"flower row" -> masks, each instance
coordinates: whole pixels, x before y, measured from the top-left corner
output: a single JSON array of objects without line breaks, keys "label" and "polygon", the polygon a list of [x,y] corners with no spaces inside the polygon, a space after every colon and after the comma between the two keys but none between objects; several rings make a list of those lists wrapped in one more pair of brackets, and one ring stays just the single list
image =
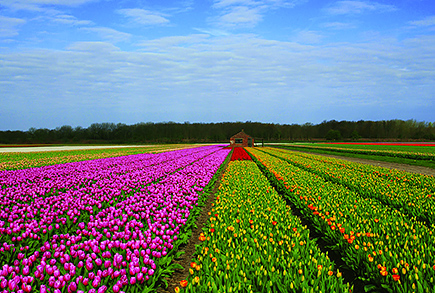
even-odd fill
[{"label": "flower row", "polygon": [[[289,162],[308,171],[345,186],[352,190],[357,192],[365,197],[373,197],[409,215],[427,223],[435,223],[435,198],[432,197],[435,187],[435,179],[430,176],[420,176],[411,174],[400,176],[408,179],[400,179],[396,170],[396,177],[386,176],[379,176],[380,173],[387,174],[384,167],[382,168],[339,160],[315,155],[292,152],[274,149],[266,149],[268,153],[283,158]],[[424,178],[426,183],[433,183],[425,187],[420,187],[422,183],[417,183],[413,184],[413,178]]]},{"label": "flower row", "polygon": [[233,147],[233,152],[231,157],[231,161],[240,160],[251,160],[251,158],[242,147],[235,147],[234,149]]},{"label": "flower row", "polygon": [[278,187],[282,190],[304,215],[336,250],[340,252],[344,260],[361,278],[365,279],[374,286],[388,288],[394,292],[428,292],[435,286],[435,249],[433,245],[435,238],[431,229],[414,219],[410,219],[399,211],[371,198],[366,198],[344,186],[324,180],[321,176],[308,172],[296,167],[284,160],[255,149],[248,148]]},{"label": "flower row", "polygon": [[357,154],[382,156],[391,157],[398,157],[407,159],[420,160],[428,160],[435,161],[435,154],[430,152],[420,152],[400,151],[386,150],[364,149],[359,149],[339,147],[322,146],[314,145],[304,145],[301,144],[297,145],[291,145],[292,148],[309,149],[314,149],[345,153]]},{"label": "flower row", "polygon": [[191,262],[190,277],[182,284],[187,292],[313,292],[349,292],[350,286],[343,282],[342,273],[337,270],[327,254],[321,252],[314,241],[310,239],[309,230],[301,224],[300,219],[292,214],[290,208],[262,174],[253,161],[231,161],[223,176],[210,217],[207,227],[199,238],[203,242],[197,249],[195,259]]},{"label": "flower row", "polygon": [[[177,165],[175,169],[165,168],[165,159],[159,165],[164,171],[158,181],[149,182],[149,172],[140,172],[140,167],[132,168],[137,165],[153,166],[145,160],[139,160],[141,156],[129,156],[124,163],[121,157],[109,163],[105,160],[89,161],[91,165],[100,163],[100,168],[93,169],[96,174],[100,173],[97,177],[84,181],[96,184],[95,190],[86,190],[82,195],[81,185],[76,189],[70,187],[55,194],[42,198],[41,202],[74,190],[69,200],[63,199],[56,210],[58,218],[67,213],[62,228],[52,224],[46,229],[34,226],[43,221],[45,214],[42,210],[28,218],[32,203],[30,198],[23,202],[27,207],[25,220],[36,218],[36,222],[21,223],[17,226],[4,228],[1,234],[3,243],[1,249],[0,290],[8,290],[12,292],[36,290],[42,292],[100,292],[111,291],[115,292],[141,290],[153,290],[158,282],[171,271],[169,264],[175,255],[177,243],[187,235],[183,230],[197,204],[203,188],[207,185],[229,152],[217,146],[190,150],[190,155],[181,156],[175,162],[184,161],[185,165]],[[125,175],[135,172],[134,176],[122,177],[127,184],[123,186],[112,185],[100,188],[99,181],[110,182],[110,176]],[[14,231],[9,231],[17,228],[24,230],[37,229],[26,236],[27,241],[12,239]],[[74,206],[64,210],[63,205],[82,204],[93,199],[89,213],[83,212],[87,209]],[[17,201],[7,207],[15,212],[17,205],[20,209],[24,205]],[[71,177],[90,174],[72,169]],[[112,201],[106,194],[115,192],[117,200]],[[168,154],[151,155],[168,158]],[[112,172],[105,172],[105,168],[115,168]],[[47,236],[49,227],[52,227],[51,234]],[[184,157],[192,157],[192,160],[183,160]],[[102,189],[101,194],[94,194]],[[61,177],[68,180],[65,174]]]}]

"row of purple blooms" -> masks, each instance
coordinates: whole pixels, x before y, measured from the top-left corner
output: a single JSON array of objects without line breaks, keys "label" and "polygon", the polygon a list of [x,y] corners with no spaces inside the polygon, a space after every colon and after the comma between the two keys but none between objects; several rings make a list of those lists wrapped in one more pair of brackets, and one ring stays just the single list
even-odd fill
[{"label": "row of purple blooms", "polygon": [[[182,227],[186,223],[191,211],[197,204],[200,193],[213,176],[230,151],[218,145],[151,155],[136,155],[52,166],[33,169],[39,176],[31,175],[27,181],[22,178],[23,174],[33,174],[32,169],[4,172],[0,174],[2,188],[0,196],[0,204],[9,208],[2,217],[0,235],[3,243],[0,249],[1,255],[11,257],[0,270],[0,289],[4,292],[65,292],[87,291],[104,292],[108,290],[121,293],[125,286],[133,286],[138,283],[144,285],[153,283],[151,279],[157,275],[159,259],[165,257],[172,248]],[[30,193],[26,184],[35,187],[50,180],[51,175],[56,184],[49,188],[43,187],[40,192]],[[12,173],[19,179],[11,181]],[[20,193],[20,186],[27,191]],[[25,217],[13,217],[24,213]],[[49,223],[51,218],[56,225]],[[42,172],[44,168],[49,172]]]}]

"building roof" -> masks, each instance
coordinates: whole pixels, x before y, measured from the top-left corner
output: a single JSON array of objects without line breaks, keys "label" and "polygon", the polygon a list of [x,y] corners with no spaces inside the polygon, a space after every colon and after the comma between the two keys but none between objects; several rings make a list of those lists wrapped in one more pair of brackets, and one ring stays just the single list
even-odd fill
[{"label": "building roof", "polygon": [[248,138],[252,136],[247,135],[242,128],[242,131],[232,136],[231,138]]}]

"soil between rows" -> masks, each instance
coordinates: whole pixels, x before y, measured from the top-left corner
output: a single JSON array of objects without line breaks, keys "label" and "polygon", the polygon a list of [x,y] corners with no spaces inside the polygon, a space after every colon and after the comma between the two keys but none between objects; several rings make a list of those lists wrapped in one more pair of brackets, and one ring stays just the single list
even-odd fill
[{"label": "soil between rows", "polygon": [[[168,288],[159,287],[157,290],[158,293],[171,293],[175,292],[175,288],[180,286],[180,281],[187,279],[189,273],[190,263],[196,250],[194,246],[202,243],[198,238],[209,218],[208,213],[212,210],[212,205],[215,201],[217,191],[222,177],[227,167],[228,162],[224,167],[212,191],[209,195],[206,205],[202,210],[196,222],[198,228],[192,230],[192,235],[187,244],[180,246],[180,250],[184,250],[186,252],[178,259],[174,260],[175,263],[179,263],[185,269],[181,270],[177,270],[173,273],[172,278],[167,278],[168,284]],[[372,165],[391,169],[395,169],[413,173],[435,176],[435,169],[426,167],[395,163],[342,156],[334,155],[313,153],[304,151],[298,151],[300,152],[335,158],[359,163]],[[302,216],[299,211],[292,207],[292,213],[300,218],[301,218],[303,224],[311,228],[310,231],[311,238],[317,239],[318,246],[323,251],[327,251],[327,244],[323,241],[322,241],[320,236]],[[329,251],[329,257],[337,266],[341,266],[344,264],[339,254]],[[356,280],[355,279],[354,288],[354,293],[364,292],[363,284]],[[347,281],[353,281],[355,277],[351,271],[344,270],[343,274]]]}]

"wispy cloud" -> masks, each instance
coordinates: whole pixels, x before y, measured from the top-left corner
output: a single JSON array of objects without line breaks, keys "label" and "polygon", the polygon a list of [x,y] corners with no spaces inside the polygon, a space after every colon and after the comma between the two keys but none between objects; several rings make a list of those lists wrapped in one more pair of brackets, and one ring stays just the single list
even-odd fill
[{"label": "wispy cloud", "polygon": [[198,28],[193,28],[193,29],[202,33],[208,34],[214,36],[227,36],[231,33],[229,33],[225,30],[218,29]]},{"label": "wispy cloud", "polygon": [[24,19],[0,16],[0,24],[1,22],[0,29],[0,38],[7,38],[15,36],[19,34],[19,27],[27,22]]},{"label": "wispy cloud", "polygon": [[182,36],[177,36],[165,37],[153,40],[150,40],[139,43],[138,45],[148,51],[162,51],[166,48],[170,50],[176,46],[189,46],[201,43],[210,36],[206,34],[192,34],[194,35]]},{"label": "wispy cloud", "polygon": [[70,7],[74,6],[78,6],[86,3],[99,1],[97,0],[8,0],[6,1],[2,1],[1,5],[9,8],[15,10],[22,10],[39,11],[44,10],[44,7],[61,6],[66,6]]},{"label": "wispy cloud", "polygon": [[138,24],[145,25],[162,25],[167,24],[170,22],[166,15],[159,12],[142,9],[136,8],[133,8],[129,9],[119,9],[117,12],[122,15],[126,17],[131,19],[134,22]]},{"label": "wispy cloud", "polygon": [[410,25],[418,27],[422,27],[435,26],[435,16],[429,16],[425,18],[420,20],[412,21],[409,22]]},{"label": "wispy cloud", "polygon": [[[228,119],[276,121],[316,121],[316,117],[343,119],[389,119],[384,115],[360,117],[360,113],[394,109],[396,114],[413,107],[417,108],[433,100],[433,92],[435,59],[431,53],[435,45],[435,37],[428,36],[397,42],[379,39],[375,41],[358,44],[340,43],[313,46],[298,43],[268,40],[251,35],[236,35],[214,38],[203,35],[192,35],[159,38],[143,43],[144,52],[126,52],[109,43],[99,42],[83,42],[72,45],[64,51],[54,50],[34,50],[0,55],[2,62],[0,97],[8,100],[8,110],[0,106],[0,118],[15,112],[35,118],[51,115],[55,127],[69,115],[80,115],[82,124],[88,125],[97,121],[122,121],[128,124],[146,120],[155,121],[182,121],[195,117],[200,121],[206,121]],[[34,114],[22,109],[23,100],[19,97],[26,97],[26,103]],[[263,110],[258,112],[246,111],[247,104]],[[58,108],[69,108],[66,114]],[[396,102],[401,101],[402,109]],[[419,117],[426,120],[431,117]]]},{"label": "wispy cloud", "polygon": [[355,14],[360,14],[368,12],[390,12],[398,9],[393,5],[389,5],[376,2],[366,1],[337,1],[331,5],[326,8],[326,11],[330,14],[336,15]]},{"label": "wispy cloud", "polygon": [[81,30],[95,33],[101,38],[104,40],[107,40],[113,43],[124,42],[122,41],[127,41],[131,38],[131,34],[123,32],[118,31],[114,29],[105,27],[88,27],[86,28],[82,28]]},{"label": "wispy cloud", "polygon": [[78,26],[84,26],[93,25],[93,22],[88,20],[80,20],[75,17],[74,16],[62,13],[61,13],[50,17],[50,20],[56,23],[67,25]]},{"label": "wispy cloud", "polygon": [[110,43],[102,42],[75,42],[66,48],[67,52],[70,51],[81,51],[90,53],[103,52],[108,52],[112,53],[113,52],[120,51],[120,49],[114,45]]},{"label": "wispy cloud", "polygon": [[246,26],[254,26],[262,20],[262,13],[263,7],[236,6],[227,11],[219,17],[219,22],[226,25],[233,26],[237,25]]},{"label": "wispy cloud", "polygon": [[293,40],[293,41],[304,44],[317,44],[321,42],[324,37],[323,35],[315,31],[305,30],[297,33],[296,37]]},{"label": "wispy cloud", "polygon": [[355,24],[351,23],[339,22],[329,22],[321,24],[322,27],[327,28],[338,30],[351,29],[356,28]]},{"label": "wispy cloud", "polygon": [[219,11],[219,15],[215,18],[214,22],[220,26],[229,27],[253,27],[263,20],[263,16],[271,9],[284,8],[291,8],[298,4],[306,2],[306,0],[295,0],[291,1],[279,0],[215,0],[212,7]]}]

